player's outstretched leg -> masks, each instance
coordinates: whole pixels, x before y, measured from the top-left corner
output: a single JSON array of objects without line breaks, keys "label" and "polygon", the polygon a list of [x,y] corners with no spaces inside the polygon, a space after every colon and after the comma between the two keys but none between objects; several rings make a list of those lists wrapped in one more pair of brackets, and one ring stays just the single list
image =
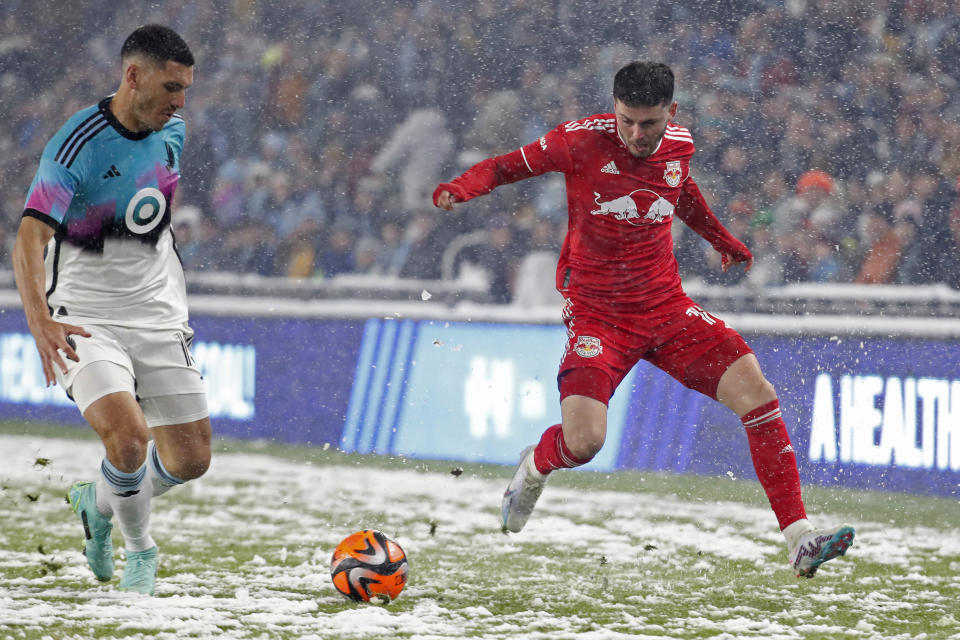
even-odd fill
[{"label": "player's outstretched leg", "polygon": [[548,475],[553,471],[559,469],[574,468],[587,463],[592,458],[581,458],[574,455],[565,442],[562,425],[556,424],[545,430],[537,444],[526,448],[522,453],[514,475],[504,494],[502,505],[501,523],[503,531],[519,532],[524,526],[529,518],[544,487]]},{"label": "player's outstretched leg", "polygon": [[853,543],[855,535],[854,527],[847,525],[842,525],[835,528],[827,529],[811,529],[800,534],[792,546],[789,557],[789,562],[797,577],[812,578],[823,563],[843,555]]},{"label": "player's outstretched leg", "polygon": [[503,496],[501,522],[503,531],[519,532],[524,526],[532,513],[537,501],[543,490],[547,476],[539,472],[534,463],[534,451],[535,447],[532,445],[523,450],[515,472]]},{"label": "player's outstretched leg", "polygon": [[77,482],[69,490],[67,494],[67,500],[73,510],[80,518],[83,526],[85,539],[83,552],[92,571],[99,581],[108,581],[112,578],[114,571],[114,561],[112,539],[112,525],[111,518],[100,513],[96,503],[96,484],[92,482]]},{"label": "player's outstretched leg", "polygon": [[128,551],[126,555],[126,565],[119,586],[120,590],[140,593],[150,595],[154,593],[159,561],[157,546],[143,551]]}]

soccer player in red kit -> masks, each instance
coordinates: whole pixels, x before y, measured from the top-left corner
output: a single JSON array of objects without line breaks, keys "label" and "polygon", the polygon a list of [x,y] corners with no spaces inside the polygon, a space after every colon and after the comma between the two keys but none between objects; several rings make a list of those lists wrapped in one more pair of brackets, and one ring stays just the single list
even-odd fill
[{"label": "soccer player in red kit", "polygon": [[568,339],[558,375],[562,423],[547,428],[537,445],[526,448],[503,498],[502,524],[505,531],[520,532],[530,516],[549,473],[557,469],[578,467],[593,459],[605,441],[608,399],[629,371],[641,358],[660,368],[682,383],[722,403],[738,414],[746,430],[754,466],[787,542],[790,564],[798,576],[812,577],[822,563],[844,554],[853,541],[854,529],[848,526],[817,530],[807,521],[795,458],[773,386],[767,381],[752,350],[736,331],[701,308],[683,291],[672,246],[671,225],[675,214],[721,253],[723,270],[740,263],[749,270],[753,259],[747,247],[728,232],[712,212],[690,174],[689,164],[695,150],[690,131],[671,122],[677,111],[672,70],[665,64],[639,61],[624,66],[614,78],[614,112],[563,123],[539,139],[515,151],[479,162],[457,178],[435,188],[434,205],[445,210],[507,184],[553,171],[564,173],[568,203],[568,229],[559,259],[556,286],[565,299],[563,313]]}]

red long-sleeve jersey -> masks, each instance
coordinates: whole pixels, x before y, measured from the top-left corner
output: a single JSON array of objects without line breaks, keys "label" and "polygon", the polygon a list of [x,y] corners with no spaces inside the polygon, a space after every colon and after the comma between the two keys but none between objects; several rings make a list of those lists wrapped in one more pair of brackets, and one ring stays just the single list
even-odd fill
[{"label": "red long-sleeve jersey", "polygon": [[689,162],[695,150],[689,130],[669,123],[657,149],[647,158],[632,157],[617,132],[614,114],[600,114],[562,124],[537,140],[513,152],[482,161],[451,182],[439,185],[433,199],[446,189],[460,202],[488,193],[498,186],[553,171],[565,174],[568,209],[568,228],[558,263],[557,288],[610,303],[651,306],[682,293],[670,228],[675,214],[722,253],[733,255],[736,260],[750,259],[750,251],[724,228],[706,203],[689,172]]}]

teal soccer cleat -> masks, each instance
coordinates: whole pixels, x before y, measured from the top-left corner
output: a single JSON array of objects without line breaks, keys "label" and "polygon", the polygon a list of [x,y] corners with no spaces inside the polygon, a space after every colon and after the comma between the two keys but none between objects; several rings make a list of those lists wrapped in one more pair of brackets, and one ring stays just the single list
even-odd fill
[{"label": "teal soccer cleat", "polygon": [[846,554],[847,550],[853,543],[855,535],[854,527],[843,525],[833,529],[812,530],[804,534],[790,554],[790,563],[797,577],[812,578],[823,563]]},{"label": "teal soccer cleat", "polygon": [[83,552],[91,569],[98,581],[107,582],[112,578],[114,571],[114,564],[112,540],[112,525],[111,518],[103,515],[98,511],[96,504],[96,485],[91,482],[77,482],[68,491],[67,500],[74,512],[79,515],[84,529],[85,541]]},{"label": "teal soccer cleat", "polygon": [[154,595],[156,577],[158,570],[158,548],[155,546],[147,550],[136,552],[127,552],[125,569],[119,585],[120,590],[140,593],[150,595]]}]

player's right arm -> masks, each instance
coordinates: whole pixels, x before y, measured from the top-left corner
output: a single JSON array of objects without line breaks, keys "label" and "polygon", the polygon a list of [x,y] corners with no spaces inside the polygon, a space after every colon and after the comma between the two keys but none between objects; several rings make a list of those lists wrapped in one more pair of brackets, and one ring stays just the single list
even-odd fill
[{"label": "player's right arm", "polygon": [[47,385],[56,384],[55,366],[66,372],[66,366],[61,353],[72,360],[79,361],[77,353],[67,339],[73,334],[89,337],[89,333],[81,327],[55,321],[52,317],[47,303],[44,250],[57,231],[62,229],[71,203],[88,170],[87,145],[75,144],[85,131],[84,127],[95,113],[92,107],[76,114],[54,135],[44,148],[37,171],[27,193],[23,214],[13,249],[13,265],[16,285],[22,302],[27,323],[38,349]]},{"label": "player's right arm", "polygon": [[35,340],[42,364],[47,386],[56,383],[54,366],[59,366],[62,372],[67,369],[59,350],[75,362],[80,360],[68,340],[68,335],[75,334],[90,337],[89,333],[81,327],[58,322],[51,317],[45,295],[45,274],[43,258],[43,250],[55,233],[53,228],[35,217],[23,216],[13,249],[13,263],[16,285],[22,301],[28,326]]},{"label": "player's right arm", "polygon": [[435,207],[450,211],[456,202],[463,202],[490,192],[499,186],[515,182],[552,171],[566,172],[571,165],[571,157],[564,133],[563,124],[537,140],[512,152],[486,159],[474,165],[460,176],[449,182],[439,184],[434,191],[433,200]]}]

